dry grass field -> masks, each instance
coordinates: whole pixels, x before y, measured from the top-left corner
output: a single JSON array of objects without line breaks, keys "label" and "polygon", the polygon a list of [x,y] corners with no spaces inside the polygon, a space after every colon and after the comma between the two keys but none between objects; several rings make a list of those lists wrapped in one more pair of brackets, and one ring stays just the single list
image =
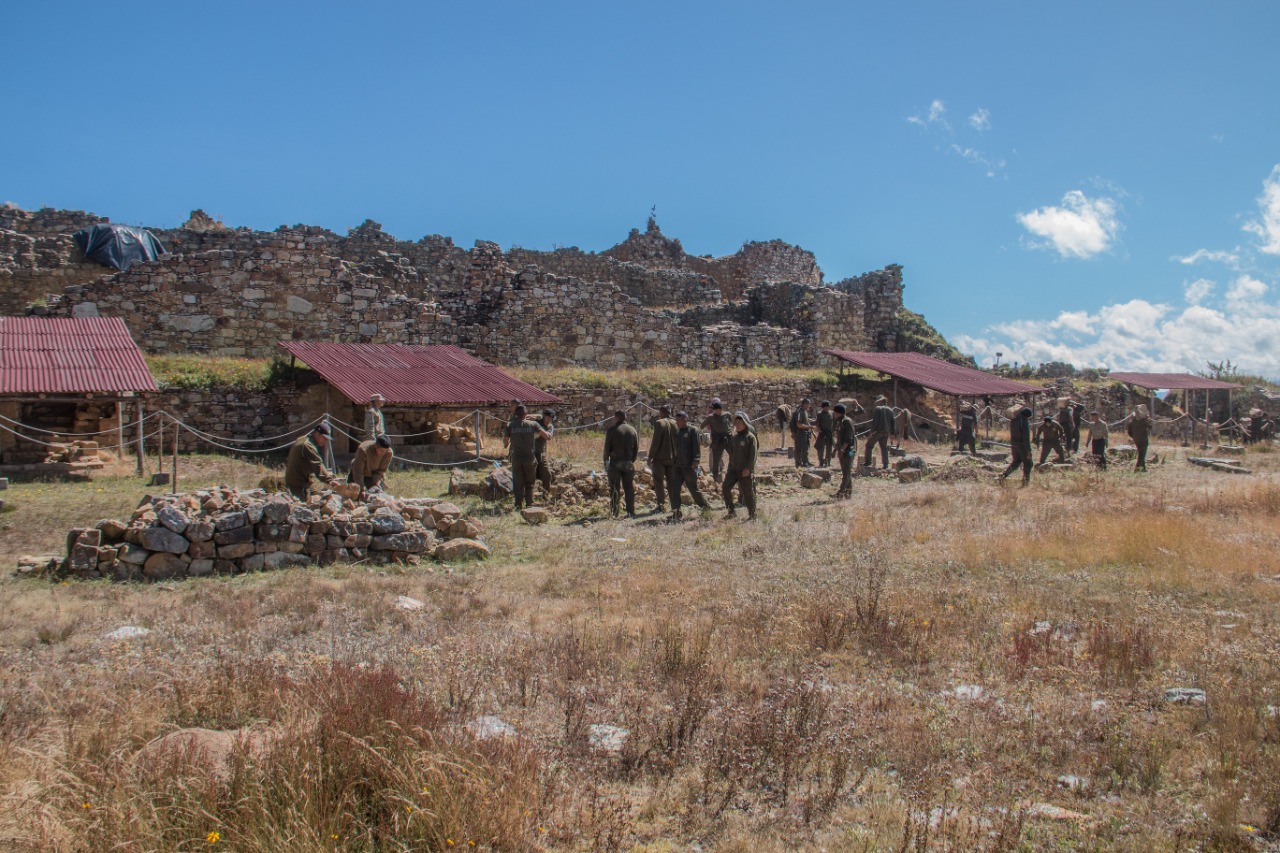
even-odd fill
[{"label": "dry grass field", "polygon": [[[145,585],[12,579],[17,554],[61,550],[66,529],[129,512],[147,489],[131,476],[105,476],[86,484],[12,484],[0,530],[0,849],[53,851],[764,850],[1280,850],[1280,452],[1250,451],[1251,478],[1193,468],[1173,446],[1146,476],[1127,471],[1038,474],[1027,489],[993,483],[857,481],[853,501],[837,503],[786,478],[762,497],[759,521],[724,520],[722,510],[673,526],[657,515],[612,522],[593,512],[537,527],[473,502],[495,556],[485,563],[395,568],[354,565]],[[181,485],[255,484],[263,470],[232,459],[184,458]],[[395,493],[443,495],[446,474],[418,471],[393,475]],[[599,435],[559,441],[558,453],[597,463]],[[190,728],[236,732],[160,748],[155,739]],[[493,716],[515,729],[510,736],[477,737],[477,719]],[[1168,688],[1203,689],[1205,703],[1166,702]],[[103,635],[124,625],[149,628],[147,637],[113,641]],[[607,743],[602,725],[628,730],[623,743]],[[417,612],[395,608],[398,595],[424,602]]]}]

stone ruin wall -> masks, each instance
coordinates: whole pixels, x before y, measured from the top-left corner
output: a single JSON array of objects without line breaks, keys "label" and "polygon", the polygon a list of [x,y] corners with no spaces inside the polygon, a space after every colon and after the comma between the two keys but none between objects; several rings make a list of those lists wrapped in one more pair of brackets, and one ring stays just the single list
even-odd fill
[{"label": "stone ruin wall", "polygon": [[[900,268],[894,267],[827,287],[811,253],[778,241],[746,244],[740,252],[722,259],[687,256],[678,241],[663,236],[654,223],[607,252],[503,250],[482,240],[470,251],[434,234],[415,242],[397,240],[370,220],[343,236],[316,226],[283,226],[272,233],[225,227],[198,211],[179,229],[152,229],[174,254],[118,274],[71,257],[69,231],[102,219],[91,214],[62,211],[25,212],[5,207],[0,222],[26,231],[0,231],[0,276],[6,261],[29,272],[23,285],[1,290],[14,314],[33,292],[62,289],[60,296],[36,314],[122,316],[145,351],[256,357],[276,355],[276,340],[454,344],[499,364],[551,367],[573,364],[602,369],[671,365],[698,368],[757,366],[805,367],[825,363],[820,347],[859,349],[892,348],[902,290]],[[57,240],[59,249],[30,262],[38,240]]]},{"label": "stone ruin wall", "polygon": [[104,267],[87,261],[72,239],[71,234],[90,225],[105,222],[105,218],[79,211],[45,210],[30,212],[8,205],[0,206],[0,315],[22,315],[28,304],[45,300],[69,286],[91,281],[103,274]]}]

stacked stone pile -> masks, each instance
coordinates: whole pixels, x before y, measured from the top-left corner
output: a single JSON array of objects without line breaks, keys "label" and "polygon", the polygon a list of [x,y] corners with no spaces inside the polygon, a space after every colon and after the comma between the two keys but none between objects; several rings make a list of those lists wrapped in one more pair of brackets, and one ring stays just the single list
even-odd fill
[{"label": "stacked stone pile", "polygon": [[91,471],[105,467],[105,453],[100,452],[99,442],[90,440],[76,440],[68,442],[52,443],[47,447],[44,460],[44,464],[66,463],[71,471]]},{"label": "stacked stone pile", "polygon": [[[57,565],[59,574],[84,578],[161,579],[235,573],[352,560],[368,560],[376,563],[413,562],[430,555],[442,560],[488,555],[488,549],[478,538],[483,528],[452,503],[432,498],[399,499],[376,493],[363,502],[339,491],[321,491],[304,502],[286,494],[222,487],[185,494],[145,497],[127,521],[107,519],[90,528],[69,531],[66,558]],[[21,563],[40,564],[40,558],[22,558]]]}]

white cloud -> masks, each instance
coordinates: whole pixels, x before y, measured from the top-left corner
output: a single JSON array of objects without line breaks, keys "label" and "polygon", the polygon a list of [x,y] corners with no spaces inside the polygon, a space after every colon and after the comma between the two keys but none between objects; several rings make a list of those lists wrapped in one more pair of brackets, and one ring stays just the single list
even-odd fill
[{"label": "white cloud", "polygon": [[924,115],[913,115],[908,117],[907,121],[914,124],[924,127],[937,124],[949,132],[951,128],[949,123],[946,119],[946,105],[941,99],[934,99]]},{"label": "white cloud", "polygon": [[1118,205],[1112,198],[1102,197],[1091,199],[1078,189],[1065,193],[1060,206],[1046,206],[1030,212],[1017,214],[1017,219],[1031,234],[1044,239],[1030,242],[1034,248],[1053,248],[1063,258],[1088,259],[1109,250],[1113,245],[1122,227],[1118,217]]},{"label": "white cloud", "polygon": [[957,335],[955,342],[961,349],[974,355],[982,365],[994,363],[996,351],[1004,353],[1001,361],[1037,364],[1049,361],[1069,362],[1077,366],[1162,372],[1202,372],[1209,361],[1229,360],[1243,371],[1280,379],[1280,303],[1272,299],[1273,288],[1261,280],[1243,274],[1232,281],[1225,294],[1213,304],[1209,304],[1217,284],[1204,278],[1185,285],[1186,304],[1177,306],[1136,299],[1103,307],[1094,312],[1064,312],[1049,320],[1020,320],[991,326],[978,336]]},{"label": "white cloud", "polygon": [[1004,177],[1007,165],[1006,157],[992,154],[958,140],[961,134],[972,136],[974,131],[981,133],[990,129],[990,112],[984,108],[979,109],[968,117],[967,124],[972,131],[960,126],[960,135],[947,118],[948,111],[945,103],[940,99],[934,99],[926,110],[908,116],[906,121],[923,129],[934,140],[937,150],[956,154],[963,160],[981,167],[988,178]]},{"label": "white cloud", "polygon": [[1189,305],[1198,305],[1211,295],[1217,284],[1209,279],[1200,278],[1184,287],[1184,297]]},{"label": "white cloud", "polygon": [[1240,262],[1240,256],[1238,251],[1212,250],[1202,248],[1186,256],[1175,256],[1174,260],[1185,265],[1193,265],[1203,262],[1221,263],[1233,269],[1238,269]]},{"label": "white cloud", "polygon": [[1248,222],[1243,226],[1244,230],[1261,238],[1261,245],[1257,248],[1262,252],[1268,254],[1280,254],[1280,164],[1277,164],[1268,177],[1263,182],[1263,191],[1257,201],[1260,212],[1259,218]]},{"label": "white cloud", "polygon": [[981,108],[969,116],[968,121],[969,125],[974,129],[980,132],[988,130],[991,126],[990,119],[990,113],[986,108]]}]

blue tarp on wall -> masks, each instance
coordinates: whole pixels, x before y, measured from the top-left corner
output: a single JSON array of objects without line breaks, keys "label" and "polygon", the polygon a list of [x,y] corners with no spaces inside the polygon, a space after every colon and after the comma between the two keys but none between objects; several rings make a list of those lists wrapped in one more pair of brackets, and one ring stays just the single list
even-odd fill
[{"label": "blue tarp on wall", "polygon": [[154,260],[168,251],[149,230],[110,224],[98,224],[74,233],[73,238],[88,259],[121,270],[125,270],[138,261]]}]

